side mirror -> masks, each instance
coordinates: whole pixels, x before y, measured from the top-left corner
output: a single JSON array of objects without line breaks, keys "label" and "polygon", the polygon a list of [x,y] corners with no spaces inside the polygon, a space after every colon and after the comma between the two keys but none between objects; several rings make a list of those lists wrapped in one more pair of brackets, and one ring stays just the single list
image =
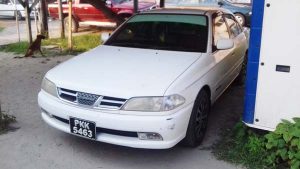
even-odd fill
[{"label": "side mirror", "polygon": [[234,47],[234,41],[231,39],[221,39],[217,41],[217,49],[219,50],[223,50],[230,49]]},{"label": "side mirror", "polygon": [[102,43],[106,42],[109,38],[111,34],[107,32],[103,32],[102,34],[101,32],[101,41]]},{"label": "side mirror", "polygon": [[107,0],[105,1],[106,5],[111,7],[112,5],[112,1],[111,0]]}]

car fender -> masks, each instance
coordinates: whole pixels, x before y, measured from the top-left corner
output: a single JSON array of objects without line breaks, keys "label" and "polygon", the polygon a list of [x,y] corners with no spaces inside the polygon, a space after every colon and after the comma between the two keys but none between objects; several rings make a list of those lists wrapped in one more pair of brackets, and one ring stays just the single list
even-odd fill
[{"label": "car fender", "polygon": [[210,70],[214,68],[215,64],[215,63],[212,56],[211,58],[211,54],[206,53],[204,54],[200,54],[201,56],[189,67],[169,86],[164,95],[179,94],[183,96],[186,100],[185,104],[187,105],[192,103],[195,101],[198,94],[201,89],[206,86],[210,88],[212,102],[214,101],[214,97],[215,93],[211,86],[213,86],[210,74]]}]

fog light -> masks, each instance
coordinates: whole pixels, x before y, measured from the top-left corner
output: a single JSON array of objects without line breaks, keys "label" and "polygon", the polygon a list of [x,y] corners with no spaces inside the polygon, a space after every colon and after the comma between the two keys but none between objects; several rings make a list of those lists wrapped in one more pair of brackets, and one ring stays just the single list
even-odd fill
[{"label": "fog light", "polygon": [[157,133],[138,133],[138,138],[141,140],[149,140],[158,141],[162,141],[163,139],[161,135]]}]

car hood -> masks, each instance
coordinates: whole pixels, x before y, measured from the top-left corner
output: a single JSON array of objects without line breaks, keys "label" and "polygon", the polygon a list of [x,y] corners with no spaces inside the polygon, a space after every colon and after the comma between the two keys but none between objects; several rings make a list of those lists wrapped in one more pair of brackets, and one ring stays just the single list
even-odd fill
[{"label": "car hood", "polygon": [[202,55],[200,53],[186,52],[180,52],[144,49],[119,47],[107,46],[103,45],[91,51],[71,59],[61,64],[48,72],[46,78],[55,83],[59,87],[88,93],[128,99],[128,98],[140,96],[163,96],[168,87],[191,65]]}]

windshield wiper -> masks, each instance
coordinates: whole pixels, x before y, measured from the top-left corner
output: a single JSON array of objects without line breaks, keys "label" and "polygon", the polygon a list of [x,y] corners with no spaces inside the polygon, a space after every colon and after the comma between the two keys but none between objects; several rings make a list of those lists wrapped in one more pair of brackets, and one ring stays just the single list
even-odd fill
[{"label": "windshield wiper", "polygon": [[148,45],[144,45],[140,43],[126,42],[112,42],[108,45],[116,46],[129,47],[137,47],[148,48]]}]

